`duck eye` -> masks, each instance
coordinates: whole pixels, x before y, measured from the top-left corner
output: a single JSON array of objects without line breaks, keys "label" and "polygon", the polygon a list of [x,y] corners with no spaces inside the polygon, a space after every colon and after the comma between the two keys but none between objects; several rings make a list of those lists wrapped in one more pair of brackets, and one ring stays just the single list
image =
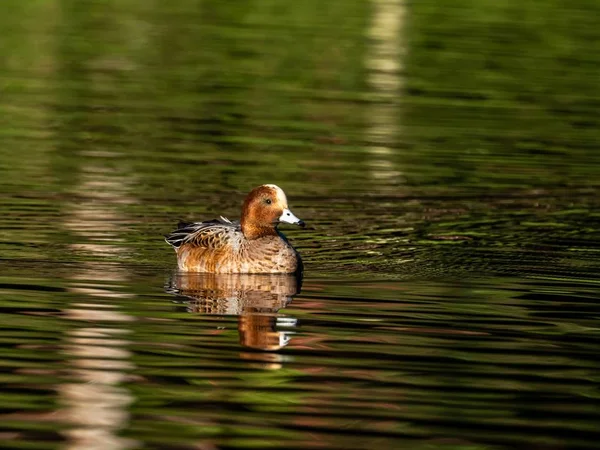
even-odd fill
[{"label": "duck eye", "polygon": [[265,202],[266,204],[270,205],[272,202],[272,200],[270,199],[266,199]]}]

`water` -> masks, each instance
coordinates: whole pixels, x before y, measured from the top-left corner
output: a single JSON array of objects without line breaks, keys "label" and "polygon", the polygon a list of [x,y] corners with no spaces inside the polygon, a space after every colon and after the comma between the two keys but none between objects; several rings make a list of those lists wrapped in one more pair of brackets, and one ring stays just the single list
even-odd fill
[{"label": "water", "polygon": [[[532,8],[514,0],[501,5],[460,1],[450,6],[429,2],[407,5],[399,1],[252,1],[233,6],[221,1],[4,1],[0,18],[0,373],[0,449],[224,449],[233,448],[596,449],[600,415],[598,381],[600,235],[598,125],[600,107],[597,4],[579,0],[566,7],[552,1]],[[305,277],[178,275],[172,250],[161,238],[181,219],[237,218],[243,197],[253,186],[273,182],[285,188],[292,210],[310,226],[306,229],[281,228],[305,259]]]}]

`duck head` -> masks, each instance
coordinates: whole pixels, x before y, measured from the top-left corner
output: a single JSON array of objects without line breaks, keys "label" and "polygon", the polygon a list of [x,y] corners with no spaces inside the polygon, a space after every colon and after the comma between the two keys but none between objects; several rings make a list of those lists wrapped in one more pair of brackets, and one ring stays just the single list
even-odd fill
[{"label": "duck head", "polygon": [[282,222],[298,225],[304,227],[304,222],[298,218],[290,211],[285,193],[282,189],[275,185],[271,184],[267,184],[255,188],[248,194],[244,202],[242,210],[241,223],[242,232],[247,239],[256,239],[265,236],[277,234],[276,227]]}]

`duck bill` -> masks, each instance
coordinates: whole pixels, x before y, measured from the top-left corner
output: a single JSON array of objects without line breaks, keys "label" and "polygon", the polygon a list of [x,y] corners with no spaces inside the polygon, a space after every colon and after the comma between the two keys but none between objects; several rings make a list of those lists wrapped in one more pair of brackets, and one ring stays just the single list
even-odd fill
[{"label": "duck bill", "polygon": [[298,225],[301,227],[305,227],[305,222],[295,216],[288,208],[284,209],[282,214],[279,219],[280,222],[283,222]]}]

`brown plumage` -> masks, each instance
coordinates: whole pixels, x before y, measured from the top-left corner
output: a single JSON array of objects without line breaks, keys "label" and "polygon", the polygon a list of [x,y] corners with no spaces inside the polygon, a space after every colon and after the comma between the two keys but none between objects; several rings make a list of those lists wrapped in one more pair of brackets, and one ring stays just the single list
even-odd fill
[{"label": "brown plumage", "polygon": [[216,273],[294,273],[302,270],[301,258],[277,227],[280,222],[294,223],[304,227],[304,223],[289,211],[285,194],[280,188],[274,185],[263,185],[251,190],[243,204],[241,222],[233,222],[223,218],[204,222],[190,223],[180,223],[178,228],[166,237],[166,241],[176,250],[179,269],[185,271]]}]

